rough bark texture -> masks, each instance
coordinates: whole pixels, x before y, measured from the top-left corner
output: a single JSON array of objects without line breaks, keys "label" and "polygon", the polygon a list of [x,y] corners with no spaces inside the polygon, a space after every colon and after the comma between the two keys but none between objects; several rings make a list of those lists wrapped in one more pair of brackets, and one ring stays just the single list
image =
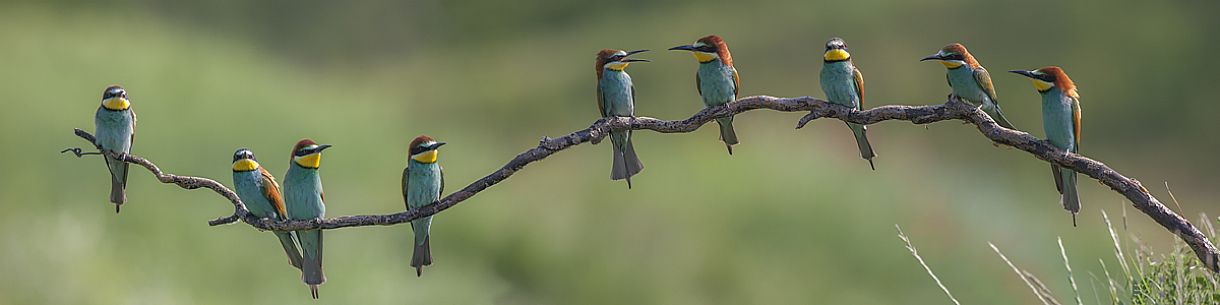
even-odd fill
[{"label": "rough bark texture", "polygon": [[[432,204],[420,208],[394,214],[343,216],[325,219],[285,221],[258,218],[250,214],[236,194],[222,184],[210,179],[163,173],[153,162],[134,155],[113,156],[126,162],[142,166],[150,171],[163,183],[172,183],[186,189],[209,188],[226,198],[235,206],[235,213],[208,222],[213,226],[233,223],[240,220],[258,229],[281,231],[312,229],[331,229],[360,226],[400,224],[441,212],[506,179],[529,164],[543,159],[566,148],[588,142],[598,142],[613,129],[651,130],[662,133],[681,133],[692,132],[711,120],[757,109],[768,109],[785,112],[810,112],[798,121],[797,129],[818,118],[835,118],[843,121],[867,125],[889,120],[903,120],[919,125],[948,120],[958,120],[973,124],[986,137],[996,143],[1013,147],[1027,152],[1042,160],[1075,170],[1101,182],[1131,201],[1133,206],[1182,239],[1192,248],[1200,260],[1214,272],[1220,271],[1220,255],[1215,247],[1199,229],[1164,205],[1147,191],[1137,180],[1126,177],[1102,163],[1080,155],[1063,151],[1025,132],[1003,128],[982,111],[951,96],[945,104],[924,106],[889,105],[858,111],[810,97],[782,98],[767,96],[750,96],[722,106],[707,108],[682,121],[668,121],[645,117],[623,117],[600,119],[587,128],[557,138],[543,137],[537,146],[517,155],[501,168]],[[75,134],[94,144],[94,136],[77,128]],[[77,147],[65,151],[71,151],[79,157],[85,154]]]}]

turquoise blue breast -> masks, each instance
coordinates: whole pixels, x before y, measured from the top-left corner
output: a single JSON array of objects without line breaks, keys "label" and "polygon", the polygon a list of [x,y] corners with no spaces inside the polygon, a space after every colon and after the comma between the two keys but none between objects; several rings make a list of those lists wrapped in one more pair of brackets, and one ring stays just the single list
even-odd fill
[{"label": "turquoise blue breast", "polygon": [[822,88],[830,102],[841,105],[854,108],[858,108],[860,103],[854,76],[854,69],[849,61],[826,62],[822,68],[820,80]]},{"label": "turquoise blue breast", "polygon": [[700,92],[705,105],[712,106],[722,105],[736,100],[736,84],[734,78],[732,69],[718,59],[707,63],[701,63],[698,70]]},{"label": "turquoise blue breast", "polygon": [[625,71],[617,71],[605,69],[602,77],[599,81],[599,87],[603,96],[603,105],[607,115],[616,116],[634,116],[633,95],[632,97],[633,84],[630,76]]},{"label": "turquoise blue breast", "polygon": [[263,195],[262,188],[262,180],[261,173],[257,170],[233,172],[233,176],[235,187],[235,191],[250,212],[256,216],[262,218],[276,218],[276,214],[273,206],[267,198]]},{"label": "turquoise blue breast", "polygon": [[962,66],[958,68],[948,70],[948,79],[952,88],[953,94],[965,99],[974,104],[990,104],[991,102],[988,95],[976,81],[973,70],[967,66]]},{"label": "turquoise blue breast", "polygon": [[1046,92],[1042,93],[1042,107],[1044,131],[1049,142],[1053,145],[1061,149],[1072,151],[1075,149],[1075,143],[1073,105],[1072,99],[1064,94],[1058,87],[1053,87]]}]

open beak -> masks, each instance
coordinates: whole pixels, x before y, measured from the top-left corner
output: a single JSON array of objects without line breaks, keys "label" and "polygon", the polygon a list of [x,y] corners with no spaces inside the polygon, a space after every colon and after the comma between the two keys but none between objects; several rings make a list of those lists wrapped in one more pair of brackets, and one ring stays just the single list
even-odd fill
[{"label": "open beak", "polygon": [[1019,74],[1030,78],[1038,79],[1038,76],[1033,73],[1034,72],[1023,70],[1009,70],[1008,72]]},{"label": "open beak", "polygon": [[677,50],[690,51],[694,51],[695,49],[696,48],[692,45],[680,45],[682,46],[678,46],[667,49],[670,50]]},{"label": "open beak", "polygon": [[641,53],[649,51],[650,50],[636,50],[634,51],[630,51],[625,54],[627,55],[624,55],[624,59],[620,60],[620,62],[650,62],[649,60],[645,59],[633,59],[625,58],[634,54]]},{"label": "open beak", "polygon": [[937,53],[920,59],[920,61],[935,60],[942,60],[943,58],[943,56],[939,53]]}]

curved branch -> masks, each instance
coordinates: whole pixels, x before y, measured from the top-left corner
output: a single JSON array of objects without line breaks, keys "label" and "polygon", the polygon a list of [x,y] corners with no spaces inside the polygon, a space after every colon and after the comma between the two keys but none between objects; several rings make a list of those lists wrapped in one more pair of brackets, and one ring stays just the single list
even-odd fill
[{"label": "curved branch", "polygon": [[[889,105],[858,111],[811,97],[783,98],[767,96],[750,96],[722,106],[703,109],[689,118],[679,121],[669,121],[646,117],[620,117],[600,119],[587,128],[556,138],[543,137],[537,146],[519,154],[499,169],[432,204],[399,213],[380,215],[357,215],[313,220],[279,221],[258,218],[249,213],[234,192],[214,180],[164,173],[151,162],[134,155],[112,156],[128,162],[140,165],[153,172],[162,183],[172,183],[187,189],[203,187],[210,188],[233,203],[236,211],[232,215],[211,221],[209,225],[229,224],[241,220],[258,229],[281,231],[315,229],[330,229],[376,225],[394,225],[433,215],[457,205],[484,190],[506,179],[529,164],[543,159],[561,150],[590,141],[597,142],[606,136],[610,130],[650,130],[662,133],[685,133],[694,131],[711,120],[757,109],[769,109],[784,112],[810,112],[798,121],[797,129],[818,118],[833,118],[852,123],[871,124],[891,120],[908,121],[915,124],[925,124],[948,120],[959,120],[973,124],[986,137],[996,143],[1013,147],[1027,152],[1042,160],[1068,168],[1096,179],[1127,198],[1133,206],[1182,239],[1192,248],[1200,260],[1214,272],[1220,272],[1220,253],[1201,231],[1188,221],[1168,208],[1146,190],[1137,180],[1124,176],[1102,163],[1080,155],[1061,150],[1024,132],[1001,127],[982,111],[951,96],[945,104],[924,106]],[[93,143],[93,136],[76,128],[77,135]],[[75,153],[81,156],[80,148]]]},{"label": "curved branch", "polygon": [[[82,152],[82,148],[71,148],[65,149],[60,153],[73,152],[78,158],[84,155],[99,154],[104,153],[113,158],[144,167],[152,173],[161,183],[174,184],[185,189],[209,188],[230,201],[235,207],[234,214],[209,221],[209,225],[213,226],[235,222],[240,218],[249,216],[254,219],[249,213],[237,194],[222,184],[212,179],[188,176],[182,176],[164,173],[158,166],[144,158],[130,154],[105,153],[95,145],[99,152],[94,153]],[[92,134],[78,128],[74,130],[74,134],[92,143],[97,142]]]}]

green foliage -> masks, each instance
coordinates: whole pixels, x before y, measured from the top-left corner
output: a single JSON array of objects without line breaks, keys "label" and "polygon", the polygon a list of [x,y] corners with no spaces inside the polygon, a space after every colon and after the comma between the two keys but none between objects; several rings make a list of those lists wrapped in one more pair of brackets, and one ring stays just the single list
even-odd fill
[{"label": "green foliage", "polygon": [[[1196,258],[1191,249],[1183,244],[1179,244],[1170,251],[1163,253],[1144,248],[1138,248],[1131,251],[1133,254],[1130,265],[1134,267],[1126,278],[1127,284],[1125,293],[1120,293],[1116,298],[1129,300],[1128,304],[1213,304],[1220,303],[1220,291],[1217,286],[1220,276],[1210,271]],[[1215,240],[1216,236],[1213,231],[1210,239]]]}]

